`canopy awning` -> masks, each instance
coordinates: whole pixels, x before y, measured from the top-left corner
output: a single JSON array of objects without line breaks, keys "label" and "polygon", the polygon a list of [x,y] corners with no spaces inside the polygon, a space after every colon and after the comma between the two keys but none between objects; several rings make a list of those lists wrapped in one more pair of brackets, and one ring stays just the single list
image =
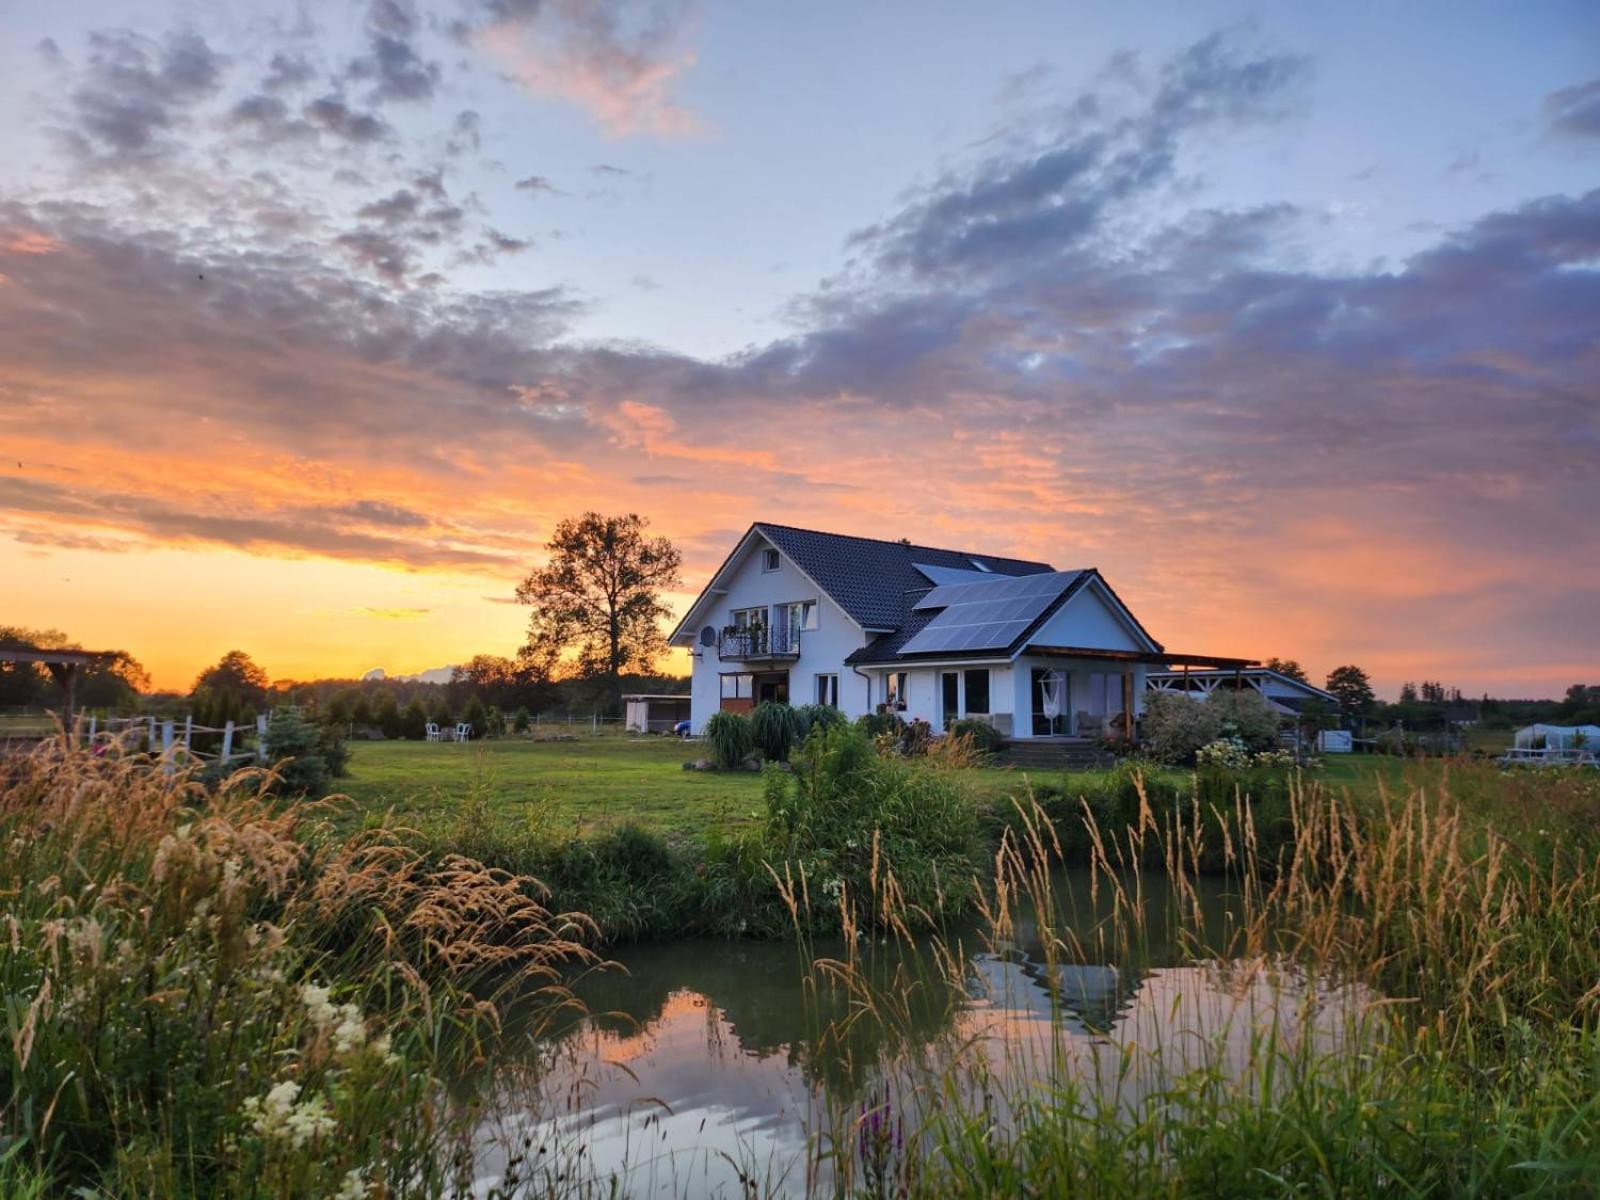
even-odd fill
[{"label": "canopy awning", "polygon": [[1221,669],[1235,669],[1242,670],[1258,665],[1258,660],[1167,651],[1153,652],[1030,644],[1021,652],[1026,655],[1087,659],[1130,664],[1165,665],[1187,665]]}]

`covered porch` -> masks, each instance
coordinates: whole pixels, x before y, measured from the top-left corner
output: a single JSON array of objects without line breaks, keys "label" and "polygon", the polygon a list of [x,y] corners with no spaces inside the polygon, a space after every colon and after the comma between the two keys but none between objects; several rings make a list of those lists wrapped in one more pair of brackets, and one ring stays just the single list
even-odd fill
[{"label": "covered porch", "polygon": [[1014,674],[1018,692],[1014,737],[1070,751],[1111,739],[1136,744],[1146,675],[1151,668],[1166,669],[1174,665],[1205,667],[1211,669],[1243,669],[1253,664],[1251,660],[1179,652],[1126,650],[1041,644],[1026,646],[1017,659]]}]

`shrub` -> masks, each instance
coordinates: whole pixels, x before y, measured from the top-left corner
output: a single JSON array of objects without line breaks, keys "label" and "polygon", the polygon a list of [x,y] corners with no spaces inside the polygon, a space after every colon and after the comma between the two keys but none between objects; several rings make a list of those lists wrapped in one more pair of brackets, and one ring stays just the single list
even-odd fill
[{"label": "shrub", "polygon": [[951,723],[947,732],[951,737],[961,737],[969,739],[973,749],[980,753],[987,754],[996,753],[1005,746],[1004,736],[989,722],[966,718]]},{"label": "shrub", "polygon": [[754,749],[755,743],[750,721],[740,714],[726,711],[719,711],[711,716],[706,723],[705,735],[712,747],[714,760],[718,766],[728,769],[734,769],[742,765]]},{"label": "shrub", "polygon": [[463,712],[461,720],[467,722],[471,727],[470,736],[474,739],[482,738],[489,732],[488,725],[488,711],[480,695],[474,694],[468,702]]},{"label": "shrub", "polygon": [[283,795],[320,797],[326,793],[333,778],[343,773],[348,755],[336,726],[318,726],[309,721],[298,707],[285,705],[274,710],[266,729],[267,760],[278,770],[274,790]]},{"label": "shrub", "polygon": [[863,715],[855,720],[854,726],[870,739],[876,739],[888,733],[898,737],[905,725],[904,719],[896,712],[886,709]]},{"label": "shrub", "polygon": [[396,738],[402,736],[403,730],[401,712],[394,693],[385,687],[378,694],[373,706],[373,721],[382,732],[386,738]]},{"label": "shrub", "polygon": [[1213,693],[1205,703],[1216,712],[1219,720],[1219,735],[1236,737],[1254,752],[1270,750],[1277,746],[1281,718],[1265,697],[1252,689],[1237,690],[1220,690]]},{"label": "shrub", "polygon": [[795,744],[804,740],[805,732],[802,720],[797,711],[789,705],[766,700],[755,707],[750,719],[750,726],[755,745],[769,762],[783,762],[788,760],[791,749]]},{"label": "shrub", "polygon": [[1222,737],[1201,747],[1196,753],[1196,765],[1201,768],[1214,768],[1226,770],[1241,770],[1249,766],[1251,761],[1250,752],[1242,740],[1235,737]]},{"label": "shrub", "polygon": [[453,725],[455,721],[453,714],[448,702],[443,695],[439,695],[434,700],[428,711],[428,720],[442,728]]},{"label": "shrub", "polygon": [[900,758],[878,756],[863,729],[843,725],[818,732],[795,754],[793,775],[770,772],[766,781],[767,820],[761,839],[766,859],[810,880],[812,902],[823,908],[812,917],[829,921],[828,900],[849,893],[862,908],[861,919],[875,921],[874,886],[883,884],[883,864],[891,869],[907,916],[951,912],[961,908],[978,845],[976,811],[954,774]]},{"label": "shrub", "polygon": [[1202,700],[1180,692],[1157,691],[1146,695],[1142,724],[1142,739],[1146,751],[1158,761],[1174,764],[1190,764],[1201,747],[1217,740],[1221,731],[1221,710],[1213,707],[1211,700]]},{"label": "shrub", "polygon": [[512,726],[513,731],[517,733],[527,733],[531,726],[531,714],[526,706],[519,706],[514,715]]},{"label": "shrub", "polygon": [[832,729],[847,722],[843,712],[832,705],[810,704],[797,707],[795,711],[801,723],[802,731],[796,742],[803,743],[813,729]]},{"label": "shrub", "polygon": [[413,697],[401,711],[399,721],[399,735],[405,738],[419,740],[425,736],[428,719],[427,712],[419,698]]}]

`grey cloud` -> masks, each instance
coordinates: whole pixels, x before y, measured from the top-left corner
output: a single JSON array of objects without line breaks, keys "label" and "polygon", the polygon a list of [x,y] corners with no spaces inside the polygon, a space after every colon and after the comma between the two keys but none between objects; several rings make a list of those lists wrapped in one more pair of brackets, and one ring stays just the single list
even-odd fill
[{"label": "grey cloud", "polygon": [[1600,137],[1600,78],[1587,83],[1562,89],[1552,93],[1545,100],[1545,114],[1551,128],[1556,132],[1581,137]]},{"label": "grey cloud", "polygon": [[260,85],[264,91],[276,93],[295,90],[315,80],[317,72],[314,66],[303,56],[286,52],[277,52],[271,58],[267,74]]},{"label": "grey cloud", "polygon": [[0,477],[0,512],[33,517],[71,518],[76,523],[164,540],[317,554],[329,557],[396,563],[412,567],[504,567],[517,561],[513,555],[416,538],[414,533],[393,537],[343,528],[327,511],[314,509],[265,512],[256,515],[218,514],[197,507],[183,508],[157,498],[85,488],[74,489],[42,481]]},{"label": "grey cloud", "polygon": [[324,131],[352,143],[363,144],[387,140],[393,137],[393,131],[387,122],[372,114],[353,111],[339,96],[327,95],[314,100],[306,105],[303,111],[305,118]]},{"label": "grey cloud", "polygon": [[516,181],[514,187],[519,190],[535,193],[561,194],[547,177],[536,175],[530,175]]},{"label": "grey cloud", "polygon": [[1067,106],[1065,116],[1044,145],[1011,146],[964,173],[947,175],[922,191],[899,214],[852,236],[851,245],[867,253],[876,269],[925,281],[1003,272],[1021,264],[1039,265],[1084,252],[1104,231],[1108,220],[1173,180],[1179,142],[1211,128],[1277,120],[1291,110],[1306,68],[1302,60],[1273,53],[1248,54],[1219,34],[1184,50],[1161,68],[1158,83],[1133,113],[1116,117],[1092,93]]},{"label": "grey cloud", "polygon": [[70,97],[71,123],[63,132],[68,144],[82,156],[122,162],[149,157],[166,150],[164,138],[179,125],[194,106],[218,93],[227,59],[213,50],[200,35],[188,32],[175,33],[158,42],[124,30],[93,31],[88,38],[89,58]]}]

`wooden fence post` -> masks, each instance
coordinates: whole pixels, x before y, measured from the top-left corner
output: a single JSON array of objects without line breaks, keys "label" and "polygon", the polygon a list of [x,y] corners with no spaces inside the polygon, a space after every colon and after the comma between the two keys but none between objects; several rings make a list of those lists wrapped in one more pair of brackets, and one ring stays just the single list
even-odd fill
[{"label": "wooden fence post", "polygon": [[267,719],[266,714],[257,714],[256,720],[257,740],[256,758],[259,763],[265,764],[267,760],[267,743],[266,739]]},{"label": "wooden fence post", "polygon": [[227,720],[225,724],[219,762],[221,767],[225,771],[231,758],[234,730],[234,724],[233,720]]},{"label": "wooden fence post", "polygon": [[92,713],[89,718],[88,735],[88,746],[92,750],[95,743],[97,724],[97,717]]},{"label": "wooden fence post", "polygon": [[186,719],[183,743],[186,759],[191,751],[192,741],[193,721],[192,713]]},{"label": "wooden fence post", "polygon": [[162,746],[161,753],[166,773],[171,774],[173,770],[172,750],[174,738],[175,722],[167,719],[162,726]]},{"label": "wooden fence post", "polygon": [[156,717],[152,716],[149,718],[148,745],[148,750],[151,755],[155,755],[159,753],[159,746],[158,723]]}]

